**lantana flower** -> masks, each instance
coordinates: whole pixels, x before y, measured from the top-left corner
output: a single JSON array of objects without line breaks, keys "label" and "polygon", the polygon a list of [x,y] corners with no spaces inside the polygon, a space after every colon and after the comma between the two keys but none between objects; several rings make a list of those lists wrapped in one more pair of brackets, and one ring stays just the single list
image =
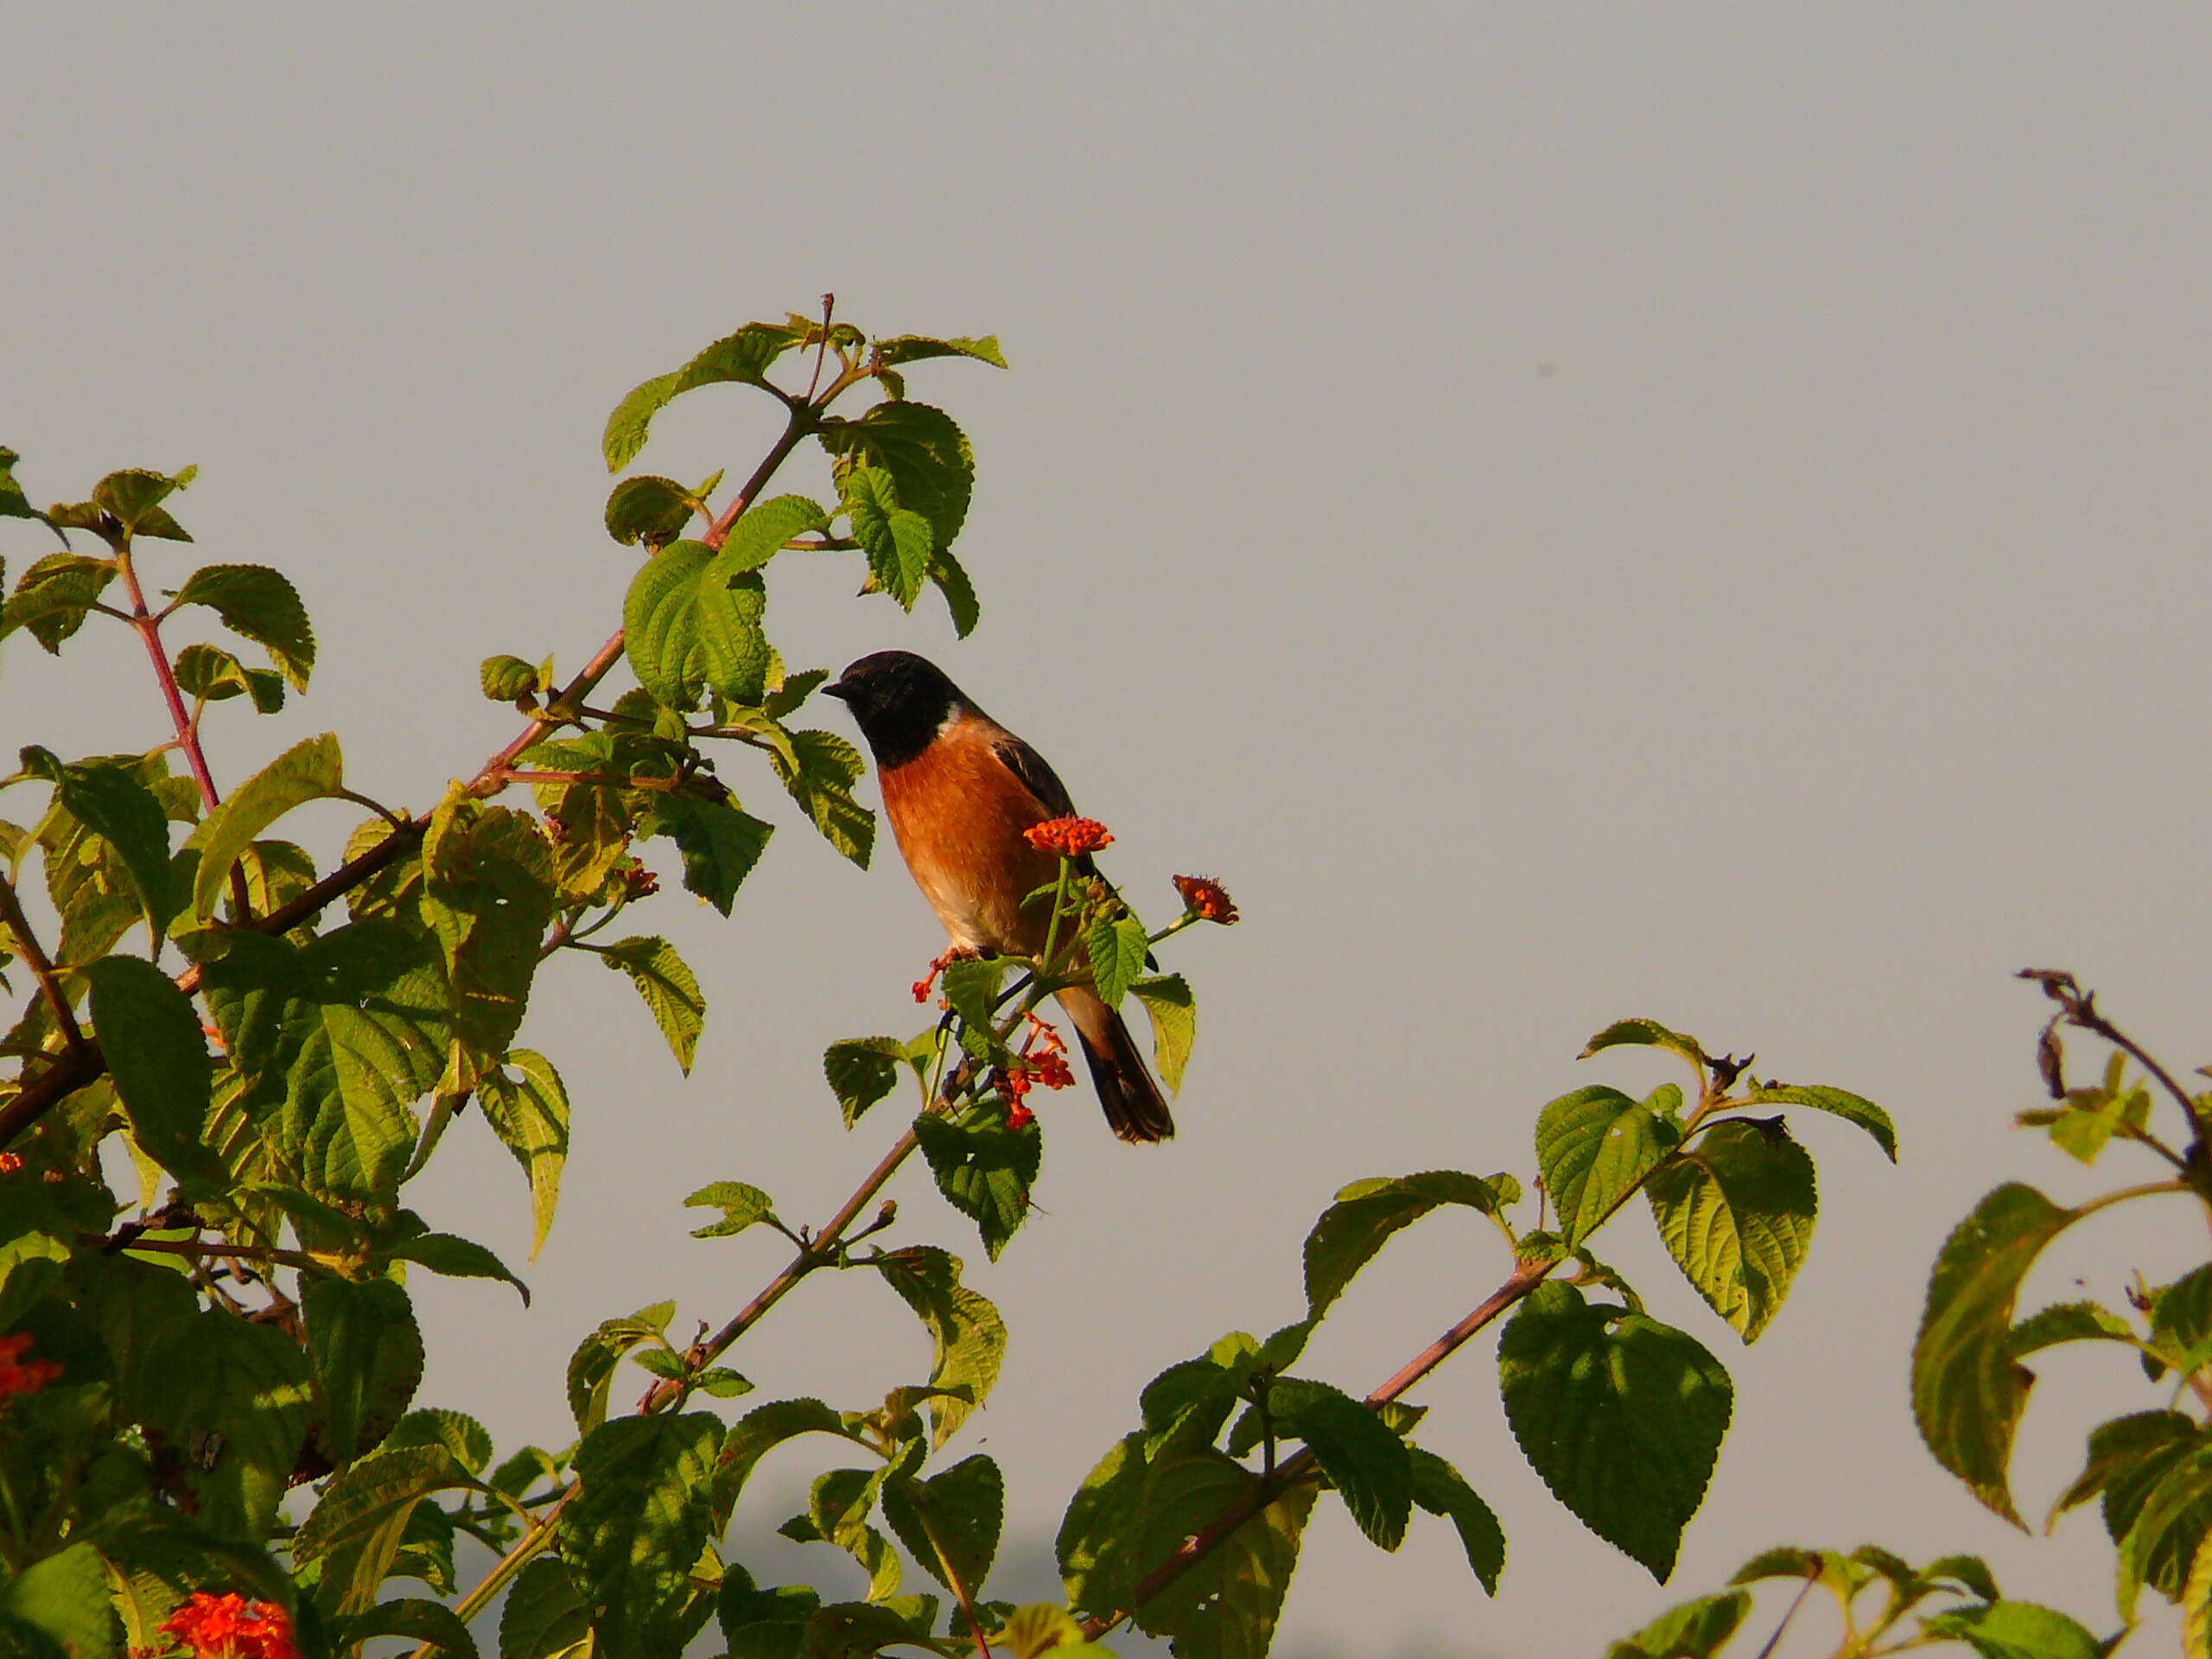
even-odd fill
[{"label": "lantana flower", "polygon": [[1174,887],[1184,901],[1187,912],[1206,920],[1225,925],[1237,922],[1240,914],[1224,886],[1214,877],[1178,874],[1173,878]]},{"label": "lantana flower", "polygon": [[1084,855],[1110,845],[1115,837],[1103,823],[1094,819],[1072,816],[1049,819],[1023,831],[1026,839],[1037,849],[1071,858]]}]

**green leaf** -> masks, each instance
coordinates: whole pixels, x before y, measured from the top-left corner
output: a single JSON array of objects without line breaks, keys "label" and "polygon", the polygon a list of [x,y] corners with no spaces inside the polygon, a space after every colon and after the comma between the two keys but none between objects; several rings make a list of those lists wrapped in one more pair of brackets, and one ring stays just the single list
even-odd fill
[{"label": "green leaf", "polygon": [[2133,1623],[2139,1589],[2147,1585],[2171,1599],[2179,1598],[2196,1556],[2212,1528],[2212,1448],[2200,1440],[2172,1457],[2157,1452],[2116,1476],[2106,1490],[2107,1521],[2126,1520],[2126,1529],[2119,1540],[2120,1572],[2117,1601],[2122,1617]]},{"label": "green leaf", "polygon": [[855,422],[830,422],[818,433],[820,442],[839,461],[839,473],[866,466],[890,473],[900,506],[919,513],[930,524],[935,549],[950,546],[964,523],[973,491],[974,461],[967,439],[947,413],[930,405],[895,400],[877,404]]},{"label": "green leaf", "polygon": [[315,659],[316,644],[308,615],[294,585],[276,569],[257,565],[219,564],[196,569],[175,594],[173,607],[197,603],[215,610],[229,630],[264,647],[275,666],[296,689],[305,690]]},{"label": "green leaf", "polygon": [[[108,1574],[99,1553],[90,1543],[76,1542],[20,1570],[0,1591],[0,1614],[40,1632],[65,1659],[106,1659],[118,1649],[119,1627],[111,1603]],[[26,1648],[7,1641],[11,1652],[27,1652]]]},{"label": "green leaf", "polygon": [[2109,1340],[2133,1345],[2136,1333],[2126,1322],[2094,1302],[2082,1301],[2050,1306],[2013,1326],[2006,1344],[2012,1358],[2019,1359],[2048,1347],[2080,1340]]},{"label": "green leaf", "polygon": [[1007,1332],[997,1309],[986,1299],[960,1284],[961,1262],[935,1247],[914,1246],[881,1255],[869,1262],[913,1310],[931,1335],[934,1354],[930,1385],[949,1393],[929,1400],[932,1447],[942,1446],[974,1410],[983,1404],[997,1379],[1005,1352]]},{"label": "green leaf", "polygon": [[[103,762],[66,764],[44,748],[31,745],[21,752],[24,770],[53,782],[57,805],[83,830],[113,850],[137,890],[140,909],[157,938],[166,928],[181,896],[171,867],[167,817],[159,798],[129,763]],[[66,886],[55,880],[57,861],[88,864],[87,849],[49,842],[48,847],[49,891],[66,914],[72,907],[65,899]]]},{"label": "green leaf", "polygon": [[1608,1659],[1707,1659],[1718,1653],[1738,1628],[1753,1605],[1750,1592],[1738,1589],[1703,1596],[1672,1608],[1623,1643],[1615,1643],[1608,1651]]},{"label": "green leaf", "polygon": [[1813,1160],[1789,1136],[1782,1121],[1731,1119],[1717,1122],[1648,1179],[1644,1189],[1665,1243],[1685,1275],[1709,1305],[1749,1343],[1756,1339],[1777,1312],[1808,1251],[1818,1203]]},{"label": "green leaf", "polygon": [[1657,1109],[1665,1095],[1662,1090],[1641,1105],[1611,1087],[1592,1084],[1555,1099],[1543,1109],[1536,1127],[1535,1154],[1569,1249],[1588,1236],[1673,1149],[1680,1133]]},{"label": "green leaf", "polygon": [[2006,1475],[2014,1433],[2026,1401],[2030,1378],[2008,1351],[2013,1312],[2022,1281],[2044,1248],[2076,1217],[2031,1187],[2010,1182],[1988,1193],[1948,1238],[1935,1265],[1912,1359],[1914,1413],[1923,1439],[1939,1463],[1965,1482],[1981,1503],[2018,1525]]},{"label": "green leaf", "polygon": [[957,636],[963,639],[973,632],[980,619],[980,604],[971,580],[963,566],[949,550],[940,546],[933,551],[930,575],[944,595]]},{"label": "green leaf", "polygon": [[730,914],[738,888],[758,862],[775,827],[728,804],[664,792],[639,823],[641,835],[665,835],[675,840],[683,858],[684,887],[711,903],[725,917]]},{"label": "green leaf", "polygon": [[674,396],[681,371],[654,377],[639,385],[625,397],[611,414],[604,429],[601,447],[609,474],[618,472],[629,462],[644,446],[652,416]]},{"label": "green leaf", "polygon": [[416,1507],[432,1492],[471,1484],[467,1474],[448,1448],[439,1444],[391,1447],[365,1458],[333,1478],[292,1541],[292,1558],[298,1567],[325,1561],[320,1598],[336,1614],[358,1612],[375,1605],[379,1586],[392,1573]]},{"label": "green leaf", "polygon": [[472,1089],[505,1052],[519,1028],[556,902],[551,854],[537,823],[527,813],[464,798],[449,798],[435,810],[422,846],[424,878],[422,914],[437,936],[447,969],[454,1042],[441,1090],[454,1095]]},{"label": "green leaf", "polygon": [[1056,1557],[1072,1607],[1081,1612],[1103,1618],[1128,1608],[1141,1567],[1136,1558],[1141,1546],[1147,1465],[1141,1431],[1125,1436],[1106,1452],[1072,1497],[1056,1536]]},{"label": "green leaf", "polygon": [[440,1232],[426,1232],[391,1245],[383,1254],[388,1261],[416,1262],[442,1276],[494,1279],[514,1287],[527,1306],[531,1299],[529,1289],[487,1248],[456,1236]]},{"label": "green leaf", "polygon": [[1143,924],[1133,917],[1109,918],[1102,915],[1088,928],[1085,942],[1098,995],[1111,1006],[1117,1006],[1136,981],[1143,976],[1149,951],[1148,936]]},{"label": "green leaf", "polygon": [[[1228,1659],[1262,1659],[1268,1651],[1315,1497],[1314,1488],[1300,1485],[1277,1497],[1173,1584],[1134,1610],[1139,1624],[1150,1634],[1172,1637],[1178,1653]],[[1140,1556],[1146,1571],[1234,1506],[1251,1503],[1262,1494],[1260,1478],[1215,1450],[1167,1452],[1147,1473],[1145,1505],[1147,1518]]]},{"label": "green leaf", "polygon": [[347,1643],[374,1637],[399,1637],[430,1644],[459,1659],[477,1659],[477,1646],[467,1628],[454,1611],[435,1601],[420,1598],[404,1598],[378,1605],[344,1622],[342,1642]]},{"label": "green leaf", "polygon": [[774,1217],[773,1205],[769,1193],[741,1181],[720,1181],[697,1190],[684,1200],[687,1207],[714,1207],[722,1209],[725,1220],[695,1230],[692,1236],[702,1238],[734,1236]]},{"label": "green leaf", "polygon": [[1961,1641],[1984,1659],[2102,1659],[2106,1646],[2066,1614],[2035,1604],[2004,1600],[1992,1605],[1956,1609],[1922,1621],[1926,1635]]},{"label": "green leaf", "polygon": [[1843,1118],[1866,1130],[1894,1164],[1897,1158],[1895,1129],[1887,1114],[1877,1105],[1847,1091],[1826,1086],[1792,1086],[1765,1082],[1749,1092],[1740,1103],[1746,1106],[1770,1104],[1793,1104],[1821,1110]]},{"label": "green leaf", "polygon": [[114,561],[64,552],[48,555],[29,566],[18,580],[14,593],[0,609],[0,639],[19,630],[29,631],[49,654],[58,654],[60,645],[79,629],[90,610],[118,573]]},{"label": "green leaf", "polygon": [[1549,1281],[1536,1287],[1504,1329],[1498,1345],[1501,1383],[1510,1424],[1526,1456],[1549,1488],[1589,1529],[1640,1562],[1662,1583],[1672,1570],[1681,1532],[1700,1506],[1732,1408],[1732,1386],[1725,1368],[1690,1337],[1643,1315],[1588,1302],[1573,1287]]},{"label": "green leaf", "polygon": [[995,1033],[996,1004],[1008,965],[1004,957],[991,957],[954,960],[944,966],[940,982],[945,1000],[960,1021],[959,1039],[964,1049],[982,1061],[1000,1061],[1006,1056],[1006,1046]]},{"label": "green leaf", "polygon": [[586,1434],[574,1461],[581,1491],[560,1513],[557,1526],[561,1555],[572,1567],[601,1649],[612,1655],[674,1653],[683,1638],[683,1613],[693,1593],[689,1575],[709,1538],[708,1487],[723,1427],[711,1414],[695,1413],[618,1419],[601,1425]]},{"label": "green leaf", "polygon": [[1313,1451],[1325,1473],[1338,1490],[1362,1532],[1380,1548],[1395,1551],[1403,1541],[1414,1499],[1414,1480],[1408,1449],[1374,1411],[1335,1389],[1307,1383],[1303,1397],[1286,1416],[1287,1426]]},{"label": "green leaf", "polygon": [[898,1537],[925,1571],[950,1590],[979,1593],[993,1564],[1003,1522],[1004,1484],[996,1463],[988,1456],[976,1453],[925,1481],[893,1475],[882,1486],[882,1511]]},{"label": "green leaf", "polygon": [[480,686],[484,696],[492,702],[510,702],[531,696],[537,688],[539,676],[537,667],[525,659],[508,654],[486,657],[480,665]]},{"label": "green leaf", "polygon": [[1198,1020],[1193,991],[1180,974],[1136,981],[1128,988],[1144,1006],[1154,1027],[1155,1068],[1160,1081],[1171,1093],[1178,1092],[1195,1038]]},{"label": "green leaf", "polygon": [[561,1079],[549,1060],[532,1050],[513,1049],[505,1056],[503,1066],[485,1071],[477,1080],[476,1097],[487,1122],[519,1163],[531,1185],[533,1221],[531,1261],[535,1262],[553,1223],[569,1141],[570,1105]]},{"label": "green leaf", "polygon": [[283,675],[270,670],[247,670],[230,652],[206,644],[188,645],[178,653],[172,668],[181,690],[188,695],[211,702],[223,702],[243,695],[250,697],[258,713],[268,714],[280,711],[286,699]]},{"label": "green leaf", "polygon": [[227,889],[230,870],[255,840],[286,813],[309,801],[337,796],[343,789],[342,759],[336,734],[326,734],[296,745],[239,787],[203,822],[187,845],[198,847],[200,855],[194,885],[193,913],[202,920],[211,919]]},{"label": "green leaf", "polygon": [[1707,1058],[1697,1039],[1647,1019],[1630,1018],[1612,1023],[1591,1039],[1579,1058],[1586,1058],[1608,1048],[1623,1046],[1659,1046],[1688,1060],[1701,1079]]},{"label": "green leaf", "polygon": [[93,487],[92,503],[116,519],[124,529],[135,536],[186,542],[193,539],[161,505],[174,493],[188,486],[197,473],[197,467],[187,467],[173,476],[146,469],[126,469],[107,474]]},{"label": "green leaf", "polygon": [[774,656],[761,625],[766,601],[764,581],[756,572],[723,582],[711,564],[701,577],[695,601],[697,647],[696,664],[705,682],[724,698],[742,705],[758,705],[764,696]]},{"label": "green leaf", "polygon": [[689,1075],[699,1036],[703,1029],[706,1004],[695,975],[672,945],[662,938],[632,936],[602,949],[600,958],[606,966],[626,973],[636,987],[685,1074]]},{"label": "green leaf", "polygon": [[806,1398],[772,1402],[755,1408],[729,1427],[715,1475],[714,1504],[717,1528],[725,1527],[744,1485],[760,1459],[783,1442],[804,1433],[823,1433],[850,1440],[855,1437],[839,1414],[817,1399]]},{"label": "green leaf", "polygon": [[1330,1307],[1359,1271],[1396,1232],[1446,1203],[1465,1205],[1491,1216],[1499,1215],[1501,1198],[1491,1184],[1454,1170],[1416,1173],[1397,1179],[1375,1179],[1352,1183],[1337,1193],[1337,1200],[1317,1221],[1304,1244],[1304,1272],[1309,1317],[1318,1319]]},{"label": "green leaf", "polygon": [[184,1476],[199,1497],[198,1523],[220,1536],[257,1542],[269,1535],[309,1424],[308,1362],[296,1343],[273,1326],[256,1324],[224,1311],[208,1310],[160,1329],[145,1359],[146,1375],[165,1380],[147,1395],[145,1421],[186,1453]]},{"label": "green leaf", "polygon": [[842,508],[849,519],[852,536],[868,553],[874,585],[894,597],[903,608],[911,611],[929,574],[935,549],[931,523],[920,513],[900,506],[896,480],[889,470],[862,465],[846,469],[840,480],[842,493]]},{"label": "green leaf", "polygon": [[976,359],[1003,370],[1007,368],[996,336],[932,338],[902,334],[877,342],[884,365],[893,367],[931,359],[956,356]]},{"label": "green leaf", "polygon": [[696,705],[702,667],[698,661],[700,577],[715,558],[713,551],[700,542],[678,540],[639,567],[626,593],[624,608],[624,650],[641,686],[662,706],[683,711]]},{"label": "green leaf", "polygon": [[931,1114],[916,1118],[915,1129],[940,1192],[955,1208],[976,1221],[989,1258],[995,1262],[1030,1213],[1032,1191],[1041,1164],[1042,1135],[1034,1122],[1016,1129],[999,1119],[981,1116],[958,1124]]},{"label": "green leaf", "polygon": [[826,531],[830,517],[820,504],[809,498],[788,493],[751,506],[734,523],[706,579],[728,584],[729,578],[763,568],[790,541],[804,534]]},{"label": "green leaf", "polygon": [[1495,1515],[1448,1461],[1418,1446],[1408,1447],[1414,1501],[1427,1513],[1449,1518],[1454,1523],[1471,1567],[1487,1593],[1495,1597],[1505,1562],[1507,1541]]},{"label": "green leaf", "polygon": [[698,509],[696,497],[671,479],[642,474],[620,480],[613,489],[606,505],[603,519],[608,532],[620,544],[635,545],[642,539],[649,547],[658,547],[679,536]]},{"label": "green leaf", "polygon": [[857,749],[836,734],[810,729],[788,734],[798,763],[789,763],[779,754],[771,756],[778,775],[821,834],[836,849],[861,868],[868,867],[875,833],[874,814],[855,800],[850,788],[865,769]]},{"label": "green leaf", "polygon": [[515,1580],[500,1614],[499,1659],[563,1659],[578,1649],[590,1636],[589,1617],[563,1562],[543,1555],[526,1565]]},{"label": "green leaf", "polygon": [[909,1062],[906,1043],[892,1037],[871,1037],[841,1040],[830,1045],[823,1055],[824,1075],[842,1109],[845,1126],[850,1129],[870,1107],[885,1098],[896,1088],[899,1066]]},{"label": "green leaf", "polygon": [[380,1444],[405,1411],[422,1380],[424,1360],[423,1338],[404,1287],[390,1280],[350,1281],[319,1276],[308,1281],[302,1298],[320,1421],[316,1439],[321,1449],[332,1462],[342,1467]]},{"label": "green leaf", "polygon": [[605,1321],[580,1344],[569,1360],[566,1377],[567,1397],[580,1433],[589,1433],[607,1420],[610,1382],[620,1358],[639,1342],[664,1332],[677,1306],[673,1300],[648,1306],[628,1318]]},{"label": "green leaf", "polygon": [[32,507],[22,486],[13,475],[13,467],[21,458],[18,452],[0,445],[0,517],[24,518],[46,523],[46,515]]},{"label": "green leaf", "polygon": [[2196,1422],[2180,1412],[2152,1410],[2129,1414],[2099,1425],[2089,1433],[2085,1468],[2052,1504],[2046,1529],[2065,1511],[2105,1492],[2105,1516],[2108,1534],[2117,1541],[2126,1534],[2145,1494],[2196,1441],[2199,1431]]},{"label": "green leaf", "polygon": [[0,1215],[0,1325],[12,1327],[32,1306],[42,1300],[60,1280],[72,1256],[70,1236],[75,1230],[61,1213],[47,1206],[18,1201]]},{"label": "green leaf", "polygon": [[219,1188],[227,1184],[226,1171],[204,1141],[214,1068],[192,1001],[159,969],[139,957],[108,957],[87,966],[92,1020],[116,1089],[139,1147],[188,1185],[200,1184]]}]

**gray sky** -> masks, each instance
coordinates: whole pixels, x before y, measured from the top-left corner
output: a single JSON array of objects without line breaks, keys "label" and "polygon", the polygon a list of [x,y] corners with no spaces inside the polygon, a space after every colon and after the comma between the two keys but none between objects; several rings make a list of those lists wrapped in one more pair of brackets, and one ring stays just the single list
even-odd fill
[{"label": "gray sky", "polygon": [[[1697,1302],[1632,1213],[1601,1248],[1735,1372],[1738,1408],[1711,1502],[1668,1589],[1578,1529],[1526,1470],[1503,1426],[1487,1341],[1433,1380],[1425,1433],[1499,1509],[1513,1547],[1502,1599],[1484,1600],[1440,1522],[1382,1557],[1332,1513],[1317,1525],[1286,1615],[1286,1653],[1587,1652],[1776,1541],[1986,1552],[2010,1586],[2109,1626],[2109,1551],[2086,1516],[2049,1544],[2011,1534],[1932,1465],[1910,1429],[1904,1360],[1934,1247],[1984,1188],[2017,1174],[2065,1196],[2104,1185],[2005,1124],[2032,1096],[2037,999],[2009,970],[2068,964],[2179,1067],[2202,1060],[2204,726],[2212,292],[2212,16],[2185,6],[887,8],[18,6],[0,70],[10,251],[0,264],[0,428],[35,499],[77,495],[113,466],[202,467],[180,510],[207,560],[276,562],[301,583],[323,639],[315,696],[260,729],[218,720],[213,758],[227,785],[296,736],[340,728],[355,786],[419,809],[510,734],[512,715],[476,699],[475,664],[495,650],[579,664],[613,622],[632,559],[601,533],[598,427],[620,393],[741,322],[838,294],[840,315],[874,331],[999,333],[1015,372],[929,364],[912,377],[976,441],[979,495],[960,549],[986,599],[982,631],[956,646],[940,611],[850,602],[850,571],[778,569],[771,632],[795,664],[899,644],[934,653],[1115,828],[1114,873],[1164,916],[1171,870],[1219,871],[1249,918],[1175,953],[1200,989],[1203,1032],[1169,1148],[1116,1146],[1084,1097],[1056,1098],[1039,1217],[995,1269],[917,1177],[898,1188],[910,1236],[951,1244],[1014,1327],[1007,1378],[977,1430],[1009,1470],[1014,1524],[1044,1532],[1153,1373],[1234,1327],[1266,1332],[1299,1313],[1298,1241],[1341,1182],[1430,1166],[1529,1169],[1535,1108],[1586,1080],[1649,1087],[1663,1066],[1573,1058],[1592,1030],[1636,1012],[1884,1102],[1900,1122],[1901,1170],[1840,1123],[1803,1126],[1822,1169],[1823,1224],[1789,1306],[1749,1353]],[[918,1023],[904,988],[941,939],[894,858],[863,876],[794,825],[728,923],[677,896],[656,916],[701,971],[715,1016],[689,1084],[590,963],[553,975],[524,1037],[553,1054],[578,1104],[575,1155],[529,1313],[496,1288],[424,1284],[435,1401],[489,1417],[503,1437],[566,1438],[560,1365],[591,1323],[665,1295],[718,1322],[773,1266],[772,1239],[692,1243],[678,1200],[709,1177],[766,1185],[794,1218],[825,1217],[892,1132],[842,1133],[817,1067],[827,1040]],[[1446,1217],[1397,1243],[1330,1319],[1308,1364],[1355,1391],[1383,1377],[1502,1276],[1495,1235]],[[926,1369],[922,1338],[879,1286],[817,1282],[732,1357],[768,1396],[829,1388],[854,1405]],[[15,644],[0,681],[0,743],[111,751],[159,741],[159,707],[122,639],[60,667]],[[2097,1415],[2155,1402],[2121,1361],[2065,1356],[2047,1365],[2026,1433],[2023,1507],[2039,1513]],[[710,389],[666,414],[640,464],[683,477],[749,466],[770,432],[766,401]],[[529,1236],[519,1179],[473,1128],[416,1191],[433,1216],[491,1197],[471,1231],[518,1257]],[[2196,1235],[2176,1212],[2099,1221],[2042,1289],[2185,1264]]]}]

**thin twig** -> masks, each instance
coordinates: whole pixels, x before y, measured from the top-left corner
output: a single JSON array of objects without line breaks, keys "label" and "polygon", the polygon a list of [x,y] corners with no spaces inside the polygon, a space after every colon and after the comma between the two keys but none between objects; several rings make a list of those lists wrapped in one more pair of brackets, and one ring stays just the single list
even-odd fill
[{"label": "thin twig", "polygon": [[1807,1577],[1796,1595],[1792,1600],[1776,1629],[1754,1659],[1770,1659],[1787,1630],[1811,1590],[1819,1581],[1819,1576],[1815,1574]]},{"label": "thin twig", "polygon": [[12,885],[0,881],[0,923],[4,923],[53,1012],[72,1056],[81,1060],[97,1057],[79,1027],[67,994],[60,987],[57,971],[32,931]]}]

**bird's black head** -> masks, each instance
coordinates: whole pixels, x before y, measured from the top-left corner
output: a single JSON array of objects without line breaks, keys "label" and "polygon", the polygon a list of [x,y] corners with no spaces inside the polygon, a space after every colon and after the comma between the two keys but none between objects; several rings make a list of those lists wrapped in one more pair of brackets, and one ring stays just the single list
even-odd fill
[{"label": "bird's black head", "polygon": [[823,693],[847,702],[880,767],[901,766],[921,753],[955,711],[972,706],[957,687],[937,666],[914,653],[888,650],[863,657],[848,666],[840,679],[823,688]]}]

